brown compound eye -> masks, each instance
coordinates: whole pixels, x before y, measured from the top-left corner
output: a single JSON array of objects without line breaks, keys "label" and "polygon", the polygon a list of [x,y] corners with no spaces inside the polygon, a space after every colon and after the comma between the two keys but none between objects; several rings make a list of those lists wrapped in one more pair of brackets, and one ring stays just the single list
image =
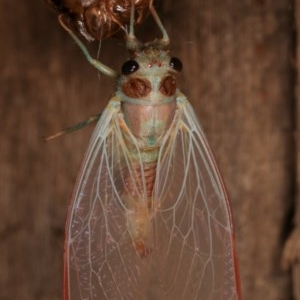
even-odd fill
[{"label": "brown compound eye", "polygon": [[171,96],[175,94],[176,90],[176,81],[174,77],[170,76],[164,78],[161,83],[159,89],[162,94],[166,96]]},{"label": "brown compound eye", "polygon": [[148,95],[151,91],[151,86],[150,82],[146,79],[136,78],[130,78],[123,84],[122,89],[125,94],[129,97],[134,98],[142,98]]}]

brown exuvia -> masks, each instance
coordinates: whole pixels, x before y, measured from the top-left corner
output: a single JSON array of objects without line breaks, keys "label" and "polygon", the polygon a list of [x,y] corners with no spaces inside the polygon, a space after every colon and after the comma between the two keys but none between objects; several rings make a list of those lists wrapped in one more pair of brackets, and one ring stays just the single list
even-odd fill
[{"label": "brown exuvia", "polygon": [[135,8],[135,25],[142,23],[142,22],[149,12],[149,0],[133,0],[135,1],[127,0],[45,0],[50,6],[56,10],[59,14],[68,19],[72,26],[76,28],[78,32],[88,40],[101,40],[114,34],[122,28],[125,29],[130,20],[130,13],[133,1]]}]

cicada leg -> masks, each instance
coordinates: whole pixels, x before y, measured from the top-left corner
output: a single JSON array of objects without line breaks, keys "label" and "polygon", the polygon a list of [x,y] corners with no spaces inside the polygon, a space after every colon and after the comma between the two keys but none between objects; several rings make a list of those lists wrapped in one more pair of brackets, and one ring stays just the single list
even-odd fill
[{"label": "cicada leg", "polygon": [[168,45],[169,43],[169,38],[168,34],[159,17],[153,4],[153,0],[150,0],[149,9],[156,23],[160,29],[162,34],[162,38],[159,40],[159,44],[163,47]]},{"label": "cicada leg", "polygon": [[95,59],[91,56],[86,47],[82,42],[76,35],[69,27],[66,23],[63,18],[63,15],[59,15],[58,19],[61,25],[70,35],[76,43],[80,48],[88,61],[92,65],[101,72],[105,75],[109,76],[110,77],[117,77],[118,73],[117,72],[106,65]]},{"label": "cicada leg", "polygon": [[[143,47],[143,45],[136,37],[134,33],[135,13],[135,7],[134,0],[131,0],[131,10],[130,21],[129,32],[126,38],[127,39],[126,44],[128,50],[131,51],[137,51]],[[157,41],[155,41],[155,43],[158,47],[162,48],[168,45],[169,43],[169,38],[168,34],[159,17],[153,4],[153,0],[150,0],[149,5],[149,9],[156,23],[160,29],[162,34],[162,38]]]}]

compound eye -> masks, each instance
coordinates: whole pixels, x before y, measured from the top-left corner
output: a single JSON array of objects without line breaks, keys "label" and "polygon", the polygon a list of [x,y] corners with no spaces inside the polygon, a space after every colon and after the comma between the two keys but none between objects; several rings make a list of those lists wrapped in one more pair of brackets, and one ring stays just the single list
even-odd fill
[{"label": "compound eye", "polygon": [[181,71],[183,66],[182,67],[182,62],[177,58],[176,57],[172,57],[170,61],[170,67],[176,71],[179,72]]},{"label": "compound eye", "polygon": [[122,74],[124,75],[128,75],[132,74],[138,70],[139,68],[139,64],[134,60],[129,60],[125,62],[122,67]]}]

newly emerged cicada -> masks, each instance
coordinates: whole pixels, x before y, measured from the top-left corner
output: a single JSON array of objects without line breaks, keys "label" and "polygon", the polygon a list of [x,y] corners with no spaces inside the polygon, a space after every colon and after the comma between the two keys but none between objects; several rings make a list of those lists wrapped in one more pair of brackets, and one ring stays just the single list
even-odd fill
[{"label": "newly emerged cicada", "polygon": [[241,300],[232,220],[229,203],[223,183],[204,134],[192,107],[185,96],[177,86],[176,79],[182,68],[182,63],[165,49],[169,42],[168,35],[150,1],[149,10],[162,32],[163,38],[144,44],[138,41],[134,34],[135,5],[137,1],[132,1],[129,30],[125,40],[131,57],[123,64],[120,74],[91,57],[83,43],[61,18],[61,23],[81,48],[89,61],[104,74],[118,79],[116,91],[103,113],[95,129],[86,152],[73,194],[66,225],[65,256],[65,300]]},{"label": "newly emerged cicada", "polygon": [[[112,35],[121,29],[125,29],[125,26],[129,23],[130,17],[130,13],[132,4],[132,0],[46,0],[47,3],[59,13],[61,14],[61,17],[67,18],[78,31],[88,40],[101,40]],[[144,19],[148,14],[150,0],[134,0],[133,3],[135,7],[135,25],[141,24]]]}]

